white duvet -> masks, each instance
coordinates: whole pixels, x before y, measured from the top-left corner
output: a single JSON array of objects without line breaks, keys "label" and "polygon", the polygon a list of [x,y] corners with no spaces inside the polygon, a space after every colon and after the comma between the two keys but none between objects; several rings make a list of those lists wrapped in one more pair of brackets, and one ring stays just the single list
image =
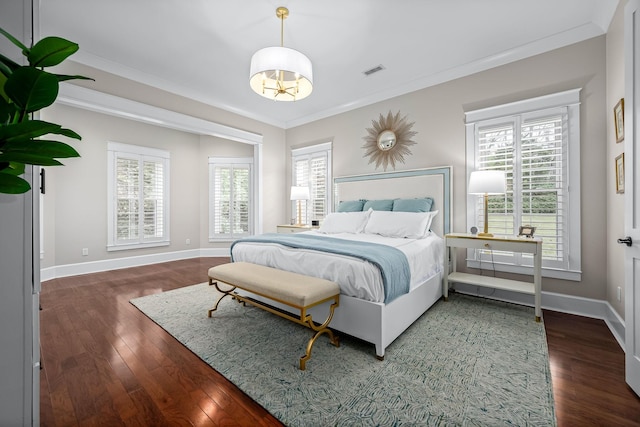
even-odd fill
[{"label": "white duvet", "polygon": [[[292,248],[272,243],[239,242],[234,245],[232,254],[234,261],[244,261],[334,281],[339,284],[342,294],[374,302],[384,302],[384,291],[381,273],[376,265],[358,258],[304,249]],[[411,274],[411,289],[421,284],[442,270],[444,255],[444,240],[433,233],[423,239],[392,238],[374,234],[352,233],[323,234],[314,231],[304,233],[349,240],[355,240],[388,245],[396,248],[406,254]]]}]

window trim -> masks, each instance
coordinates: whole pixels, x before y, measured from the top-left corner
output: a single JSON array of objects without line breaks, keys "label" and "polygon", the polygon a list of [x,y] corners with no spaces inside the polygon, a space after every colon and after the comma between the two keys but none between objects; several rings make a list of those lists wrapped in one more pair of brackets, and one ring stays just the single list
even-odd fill
[{"label": "window trim", "polygon": [[254,157],[208,157],[208,192],[209,196],[208,205],[208,222],[209,226],[208,233],[208,240],[210,243],[215,242],[230,242],[247,235],[222,235],[218,237],[214,232],[215,227],[214,208],[214,204],[215,188],[213,184],[213,172],[216,165],[249,165],[249,181],[250,185],[249,192],[250,207],[249,212],[249,229],[248,236],[254,235],[256,227],[256,203],[255,194],[256,190],[254,177],[255,173]]},{"label": "window trim", "polygon": [[[327,159],[327,168],[326,183],[325,183],[327,191],[326,200],[326,214],[325,216],[332,212],[333,208],[332,174],[332,142],[331,141],[303,147],[291,149],[291,182],[293,186],[296,179],[295,158],[302,156],[310,156],[316,153],[326,153]],[[297,218],[297,205],[295,201],[291,201],[290,210],[291,218]],[[307,218],[302,219],[305,223],[310,224],[312,219],[308,218],[309,213],[309,209],[307,209]]]},{"label": "window trim", "polygon": [[[110,141],[108,141],[107,148],[107,193],[108,197],[107,208],[107,229],[108,233],[107,246],[107,252],[135,249],[157,247],[170,245],[170,152],[165,150]],[[132,243],[119,243],[116,237],[116,192],[115,174],[116,172],[116,161],[118,153],[127,154],[136,156],[161,158],[164,162],[163,181],[163,200],[164,204],[163,213],[163,237],[145,241],[143,237],[139,242]]]},{"label": "window trim", "polygon": [[[465,114],[466,142],[466,177],[465,192],[468,185],[471,172],[476,169],[476,132],[477,126],[480,122],[484,125],[491,121],[512,120],[513,116],[528,118],[541,114],[545,110],[567,107],[568,157],[568,216],[571,220],[568,223],[569,242],[568,253],[569,268],[563,269],[546,267],[543,259],[542,276],[575,281],[581,281],[581,269],[580,170],[580,88],[562,92],[467,112]],[[533,267],[506,263],[493,263],[493,268],[498,271],[523,274],[533,274]],[[475,197],[467,193],[466,203],[467,207],[467,231],[475,222]],[[481,262],[475,259],[474,250],[470,248],[467,252],[467,267],[479,269]]]}]

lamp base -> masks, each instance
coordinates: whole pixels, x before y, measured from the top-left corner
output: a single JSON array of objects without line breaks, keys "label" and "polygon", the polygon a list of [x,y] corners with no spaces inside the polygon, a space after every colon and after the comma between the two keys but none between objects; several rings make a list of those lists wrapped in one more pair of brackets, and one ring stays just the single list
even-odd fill
[{"label": "lamp base", "polygon": [[483,237],[493,237],[495,236],[491,233],[480,232],[476,234],[478,235],[476,236]]}]

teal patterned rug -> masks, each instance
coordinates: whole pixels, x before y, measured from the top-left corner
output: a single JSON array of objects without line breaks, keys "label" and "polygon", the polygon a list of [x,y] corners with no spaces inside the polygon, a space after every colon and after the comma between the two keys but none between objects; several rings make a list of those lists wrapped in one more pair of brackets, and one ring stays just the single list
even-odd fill
[{"label": "teal patterned rug", "polygon": [[215,288],[201,284],[134,299],[133,304],[192,351],[288,426],[556,426],[547,347],[544,326],[535,322],[532,308],[452,293],[448,302],[440,301],[431,308],[400,337],[386,349],[384,362],[376,360],[373,345],[340,334],[341,346],[337,348],[330,345],[326,334],[318,338],[304,372],[298,369],[299,358],[304,354],[310,331],[306,328],[254,307],[245,307],[225,297],[211,319],[206,315],[216,297]]}]

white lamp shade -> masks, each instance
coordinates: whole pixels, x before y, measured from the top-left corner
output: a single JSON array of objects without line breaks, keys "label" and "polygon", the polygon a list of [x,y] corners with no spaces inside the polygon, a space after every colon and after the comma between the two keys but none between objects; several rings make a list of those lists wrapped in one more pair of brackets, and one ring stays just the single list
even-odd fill
[{"label": "white lamp shade", "polygon": [[[252,56],[250,70],[250,86],[257,93],[268,98],[285,101],[291,101],[303,99],[311,94],[313,87],[313,75],[311,62],[307,56],[293,49],[282,47],[267,47],[258,51]],[[282,77],[283,85],[288,91],[284,94],[277,93],[279,77]],[[297,92],[293,97],[294,89],[297,85]],[[277,76],[281,71],[284,76]]]},{"label": "white lamp shade", "polygon": [[292,186],[291,189],[291,196],[290,200],[306,200],[310,199],[310,195],[309,188],[305,186]]},{"label": "white lamp shade", "polygon": [[502,194],[506,192],[506,176],[504,171],[486,170],[480,171],[473,171],[470,176],[469,182],[468,193],[473,194]]}]

